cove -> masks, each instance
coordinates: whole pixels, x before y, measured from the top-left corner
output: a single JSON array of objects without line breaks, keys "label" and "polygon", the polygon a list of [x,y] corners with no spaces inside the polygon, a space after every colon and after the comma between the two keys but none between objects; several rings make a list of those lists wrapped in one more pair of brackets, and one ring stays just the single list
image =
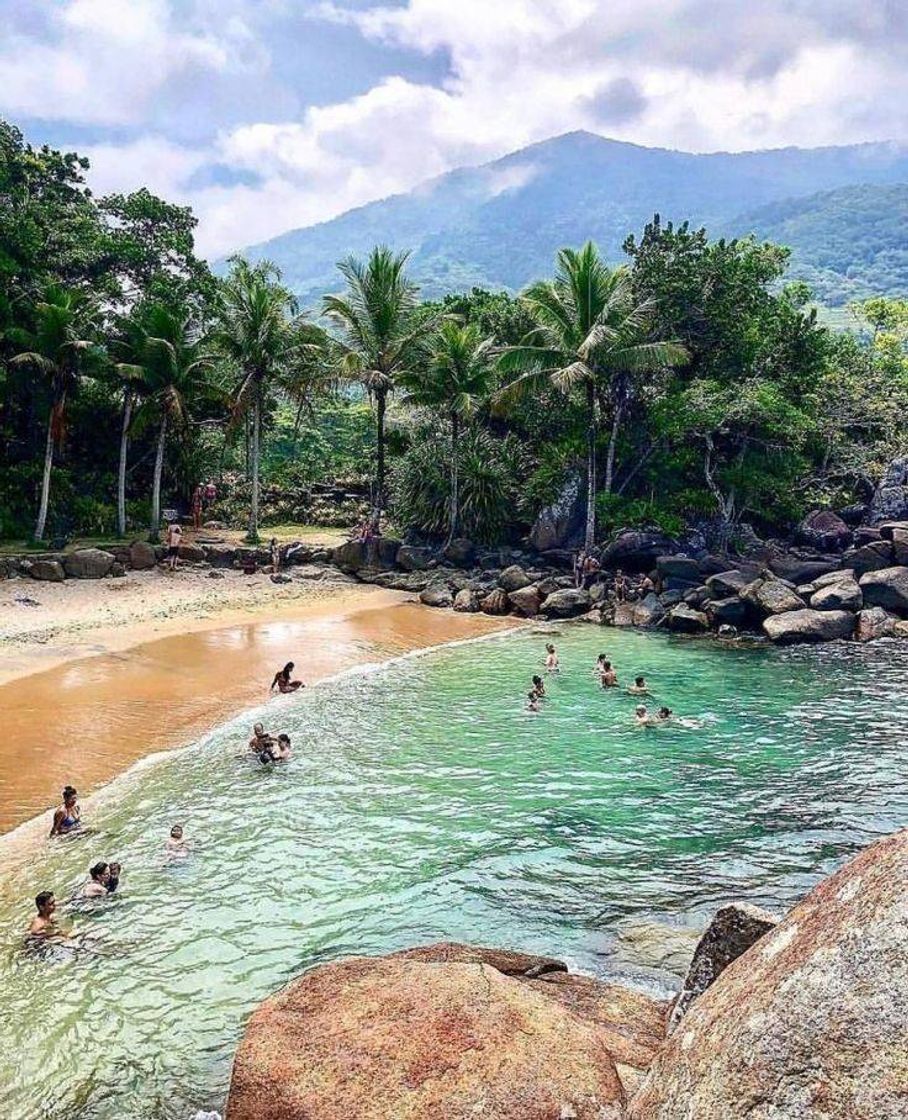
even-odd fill
[{"label": "cove", "polygon": [[[242,756],[255,710],[219,728],[189,748],[132,770],[111,785],[92,810],[96,834],[44,847],[27,868],[0,878],[0,1114],[16,1120],[183,1118],[223,1103],[233,1051],[247,1015],[261,999],[308,965],[333,958],[449,938],[559,955],[575,968],[636,981],[613,958],[615,923],[636,916],[697,925],[725,900],[743,899],[783,911],[856,849],[903,824],[906,816],[908,649],[891,642],[788,650],[739,648],[574,625],[556,637],[563,672],[547,681],[549,698],[539,716],[523,710],[527,682],[541,661],[545,637],[528,631],[446,648],[333,680],[265,708],[270,725],[292,734],[296,758],[287,767],[268,774]],[[100,911],[73,915],[87,948],[36,959],[21,948],[32,895],[48,886],[65,900],[100,858],[124,862],[123,892]],[[640,671],[650,679],[655,698],[700,726],[635,729],[632,697],[599,689],[591,668],[600,650],[611,656],[625,683]],[[195,845],[191,859],[169,864],[161,850],[171,822],[182,821]]]}]

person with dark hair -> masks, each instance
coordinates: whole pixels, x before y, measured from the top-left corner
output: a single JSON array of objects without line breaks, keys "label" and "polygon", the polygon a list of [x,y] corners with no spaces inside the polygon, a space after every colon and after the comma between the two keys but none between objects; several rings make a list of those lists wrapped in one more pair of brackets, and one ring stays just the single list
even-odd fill
[{"label": "person with dark hair", "polygon": [[303,682],[299,680],[292,680],[291,675],[295,667],[293,661],[286,663],[283,669],[277,672],[274,677],[269,691],[273,691],[276,686],[281,693],[291,693],[305,686]]},{"label": "person with dark hair", "polygon": [[649,695],[649,689],[644,676],[640,675],[634,678],[636,679],[634,685],[627,688],[627,692],[633,695]]},{"label": "person with dark hair", "polygon": [[545,685],[542,677],[537,674],[532,676],[532,682],[533,690],[536,694],[537,698],[542,699],[546,697]]},{"label": "person with dark hair", "polygon": [[53,916],[56,908],[56,901],[53,891],[42,891],[34,899],[37,912],[30,924],[28,932],[31,937],[46,937],[54,932],[55,925]]},{"label": "person with dark hair", "polygon": [[277,745],[275,751],[275,760],[279,762],[288,762],[292,756],[292,750],[290,737],[284,733],[280,733],[277,738]]},{"label": "person with dark hair", "polygon": [[188,845],[184,835],[184,831],[182,825],[177,823],[172,826],[169,837],[165,844],[165,849],[168,854],[173,855],[184,855],[188,854]]},{"label": "person with dark hair", "polygon": [[108,863],[101,861],[90,867],[90,879],[84,885],[80,893],[83,898],[93,898],[106,897],[108,892],[108,884],[110,877],[110,872]]},{"label": "person with dark hair", "polygon": [[666,723],[670,721],[673,714],[672,709],[662,705],[657,712],[656,717],[657,720],[662,723]]},{"label": "person with dark hair", "polygon": [[602,688],[608,688],[617,687],[618,683],[617,673],[609,660],[604,660],[600,672],[600,679]]},{"label": "person with dark hair", "polygon": [[178,520],[175,520],[169,524],[165,534],[167,550],[167,564],[171,572],[177,571],[180,549],[182,542],[182,528]]},{"label": "person with dark hair", "polygon": [[254,734],[249,743],[249,748],[258,758],[262,764],[274,763],[276,759],[274,754],[276,744],[273,736],[265,732],[262,723],[255,723],[254,728]]},{"label": "person with dark hair", "polygon": [[81,822],[81,808],[78,803],[77,789],[68,784],[61,793],[62,805],[55,810],[50,836],[65,835],[78,828]]},{"label": "person with dark hair", "polygon": [[527,703],[526,707],[528,711],[536,713],[540,712],[540,707],[538,694],[532,689],[527,695]]},{"label": "person with dark hair", "polygon": [[114,893],[118,887],[122,871],[122,865],[117,862],[111,862],[108,866],[108,880],[106,886],[107,893],[110,894]]}]

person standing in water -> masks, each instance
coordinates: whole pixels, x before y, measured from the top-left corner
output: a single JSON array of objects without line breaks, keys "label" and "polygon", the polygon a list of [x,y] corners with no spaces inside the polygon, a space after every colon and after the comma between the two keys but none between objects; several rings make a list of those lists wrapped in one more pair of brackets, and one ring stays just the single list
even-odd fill
[{"label": "person standing in water", "polygon": [[546,694],[545,689],[545,685],[542,677],[537,674],[532,677],[532,682],[533,690],[538,698],[541,699],[545,698]]},{"label": "person standing in water", "polygon": [[290,737],[285,733],[278,734],[277,745],[275,751],[275,759],[279,762],[288,762],[292,757],[292,750]]},{"label": "person standing in water", "polygon": [[169,524],[166,532],[167,562],[170,571],[174,572],[177,570],[179,555],[179,551],[182,541],[182,529],[179,522],[175,520]]},{"label": "person standing in water", "polygon": [[536,713],[541,712],[538,694],[532,689],[527,695],[527,703],[526,707],[528,711]]},{"label": "person standing in water", "polygon": [[42,891],[35,898],[35,904],[37,913],[33,918],[29,926],[28,932],[29,936],[44,938],[52,935],[56,930],[54,915],[56,908],[56,901],[53,891]]},{"label": "person standing in water", "polygon": [[636,676],[634,685],[628,687],[627,692],[633,695],[649,695],[649,689],[645,677],[641,676]]},{"label": "person standing in water", "polygon": [[610,688],[617,687],[618,683],[617,675],[610,661],[607,660],[603,662],[602,669],[600,673],[601,688]]},{"label": "person standing in water", "polygon": [[102,861],[97,863],[90,868],[90,879],[84,884],[80,894],[82,898],[95,898],[106,897],[108,893],[108,884],[110,876],[108,863]]},{"label": "person standing in water", "polygon": [[184,831],[182,825],[178,824],[174,824],[171,828],[169,836],[165,844],[165,849],[168,854],[181,855],[188,853],[188,846],[184,836]]},{"label": "person standing in water", "polygon": [[295,667],[293,662],[287,662],[283,669],[276,673],[273,680],[269,691],[273,691],[276,686],[281,693],[291,693],[305,686],[301,680],[291,680],[291,675]]},{"label": "person standing in water", "polygon": [[649,714],[645,705],[641,704],[635,708],[635,722],[637,726],[645,727],[652,726],[656,723],[656,719]]},{"label": "person standing in water", "polygon": [[559,660],[554,645],[550,643],[546,645],[546,651],[545,668],[547,672],[552,673],[560,672]]},{"label": "person standing in water", "polygon": [[78,803],[78,794],[74,787],[67,785],[62,792],[62,805],[55,810],[50,836],[66,835],[79,827],[81,823],[81,808]]}]

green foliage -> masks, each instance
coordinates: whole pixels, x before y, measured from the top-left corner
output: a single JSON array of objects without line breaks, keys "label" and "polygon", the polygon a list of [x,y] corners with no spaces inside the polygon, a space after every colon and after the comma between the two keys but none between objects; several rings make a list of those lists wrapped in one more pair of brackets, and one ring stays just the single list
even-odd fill
[{"label": "green foliage", "polygon": [[703,509],[699,509],[691,502],[681,503],[676,499],[670,502],[636,498],[628,499],[613,493],[600,493],[597,497],[597,516],[601,527],[607,535],[624,528],[654,528],[672,536],[681,534],[685,523],[685,514],[702,513]]}]

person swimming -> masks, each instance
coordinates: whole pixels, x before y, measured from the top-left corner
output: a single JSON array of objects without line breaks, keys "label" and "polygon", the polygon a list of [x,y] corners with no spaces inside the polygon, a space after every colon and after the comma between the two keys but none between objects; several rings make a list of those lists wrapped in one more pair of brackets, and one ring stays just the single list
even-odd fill
[{"label": "person swimming", "polygon": [[603,663],[600,675],[601,688],[608,688],[617,687],[618,683],[617,674],[610,661],[606,660]]},{"label": "person swimming", "polygon": [[291,693],[305,686],[302,681],[296,680],[291,680],[291,675],[294,669],[294,663],[291,661],[286,664],[283,669],[276,673],[270,687],[271,692],[276,686],[281,693]]},{"label": "person swimming", "polygon": [[290,760],[292,756],[292,750],[290,737],[284,733],[278,734],[276,749],[274,753],[275,760],[279,762],[286,762]]},{"label": "person swimming", "polygon": [[531,690],[527,695],[527,702],[526,709],[531,712],[537,713],[541,711],[539,700],[539,697],[535,690]]},{"label": "person swimming", "polygon": [[545,668],[547,672],[554,673],[560,671],[559,660],[554,645],[549,643],[546,646]]},{"label": "person swimming", "polygon": [[28,936],[36,938],[44,938],[52,935],[57,931],[54,916],[56,905],[55,894],[51,891],[42,891],[34,898],[37,914],[33,917],[28,930]]},{"label": "person swimming", "polygon": [[109,863],[101,861],[92,866],[89,871],[90,877],[79,893],[82,898],[95,898],[106,897],[108,893],[108,885],[110,878]]},{"label": "person swimming", "polygon": [[107,894],[113,894],[118,888],[122,871],[122,865],[118,862],[111,862],[108,866],[109,877],[106,886]]},{"label": "person swimming", "polygon": [[544,681],[541,676],[535,674],[532,678],[532,682],[533,690],[539,699],[545,698],[546,694]]},{"label": "person swimming", "polygon": [[635,710],[635,721],[636,725],[645,727],[652,726],[656,723],[656,719],[649,714],[645,705],[639,704]]},{"label": "person swimming", "polygon": [[184,831],[182,825],[178,824],[174,824],[171,828],[169,836],[165,844],[165,850],[168,854],[175,855],[183,855],[188,853],[188,845],[184,837]]},{"label": "person swimming", "polygon": [[61,793],[62,805],[55,810],[50,836],[65,835],[78,828],[81,823],[81,808],[78,803],[78,797],[77,790],[68,784]]},{"label": "person swimming", "polygon": [[649,689],[645,677],[641,676],[636,676],[634,685],[627,688],[627,693],[634,695],[649,695]]},{"label": "person swimming", "polygon": [[254,732],[253,738],[249,742],[249,748],[258,758],[263,765],[275,762],[275,739],[272,735],[265,733],[262,723],[256,723],[253,728]]},{"label": "person swimming", "polygon": [[666,723],[670,721],[673,714],[672,709],[662,705],[659,709],[656,715],[656,720],[662,723]]}]

